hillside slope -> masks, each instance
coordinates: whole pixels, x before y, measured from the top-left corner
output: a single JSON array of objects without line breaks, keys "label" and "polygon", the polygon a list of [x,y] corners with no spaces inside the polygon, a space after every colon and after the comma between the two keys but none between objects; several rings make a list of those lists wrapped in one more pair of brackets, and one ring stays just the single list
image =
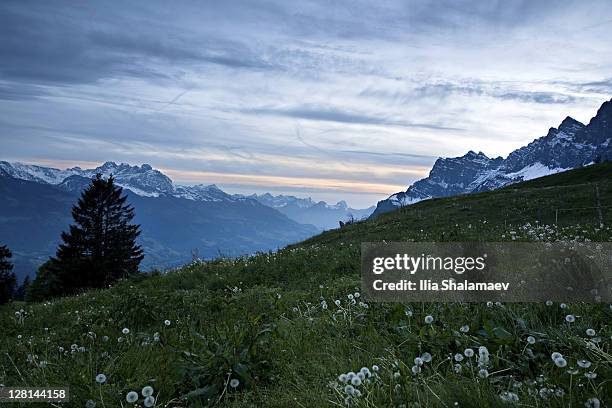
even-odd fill
[{"label": "hillside slope", "polygon": [[[506,225],[530,223],[552,224],[565,225],[588,224],[595,225],[599,223],[598,215],[595,207],[597,203],[595,186],[598,186],[601,206],[608,207],[612,204],[612,161],[548,176],[508,186],[494,191],[468,194],[422,201],[366,221],[349,225],[340,230],[329,231],[309,239],[299,245],[312,244],[332,244],[351,242],[355,243],[380,240],[399,241],[407,239],[420,229],[430,240],[453,240],[455,224],[463,225],[471,222],[475,233],[470,236],[475,239],[482,229],[487,230]],[[608,225],[612,224],[612,207],[603,211],[604,224]],[[490,238],[487,234],[478,239],[485,240]]]},{"label": "hillside slope", "polygon": [[[477,240],[506,241],[512,236],[521,241],[612,240],[612,211],[604,207],[604,227],[593,209],[597,184],[602,204],[612,202],[612,163],[587,167],[490,192],[427,201],[322,235],[276,252],[247,257],[193,263],[177,270],[120,283],[110,289],[40,304],[7,306],[0,310],[0,383],[14,385],[71,385],[72,401],[68,406],[83,407],[89,399],[98,406],[126,406],[125,394],[148,385],[154,387],[157,406],[308,407],[331,406],[507,407],[507,401],[516,401],[525,406],[599,406],[610,402],[612,391],[607,382],[612,375],[611,335],[612,308],[607,305],[569,304],[391,304],[369,303],[359,295],[359,242],[381,240]],[[364,378],[348,388],[342,381],[348,372],[361,372]],[[556,209],[566,209],[556,226],[549,224]],[[553,352],[561,353],[565,365],[550,358]],[[102,385],[94,380],[101,372],[106,378]],[[433,318],[431,325],[424,322],[426,315]],[[565,315],[575,317],[570,324]]]}]

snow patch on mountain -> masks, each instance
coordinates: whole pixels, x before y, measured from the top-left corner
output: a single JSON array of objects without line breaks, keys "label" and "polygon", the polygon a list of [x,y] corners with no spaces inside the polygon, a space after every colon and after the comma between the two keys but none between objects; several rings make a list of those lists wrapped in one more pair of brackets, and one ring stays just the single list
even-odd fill
[{"label": "snow patch on mountain", "polygon": [[522,169],[516,172],[512,173],[506,174],[506,176],[512,179],[520,178],[521,181],[525,181],[565,171],[569,170],[571,169],[557,168],[550,168],[543,164],[539,162],[537,162]]},{"label": "snow patch on mountain", "polygon": [[612,99],[602,105],[595,116],[586,125],[568,116],[561,123],[558,128],[550,128],[547,134],[512,152],[504,159],[500,157],[492,159],[481,153],[469,152],[463,156],[451,158],[439,158],[426,178],[416,181],[406,191],[393,194],[388,198],[379,202],[373,216],[427,199],[492,190],[514,183],[544,176],[602,161],[612,160],[612,147],[610,143],[612,132]]}]

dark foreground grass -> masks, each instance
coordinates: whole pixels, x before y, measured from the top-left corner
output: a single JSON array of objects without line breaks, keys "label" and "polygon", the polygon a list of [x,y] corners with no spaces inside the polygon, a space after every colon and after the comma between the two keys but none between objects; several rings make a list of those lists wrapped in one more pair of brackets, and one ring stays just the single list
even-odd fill
[{"label": "dark foreground grass", "polygon": [[[612,399],[611,312],[610,305],[566,304],[372,304],[359,295],[359,244],[364,241],[432,241],[578,240],[610,241],[611,210],[604,209],[612,200],[612,166],[605,164],[528,182],[497,191],[423,202],[369,221],[353,224],[279,251],[243,258],[196,262],[179,269],[119,283],[112,288],[45,303],[7,305],[0,312],[0,383],[9,386],[70,386],[72,397],[68,406],[112,407],[133,406],[126,401],[127,392],[153,387],[154,406],[316,407],[325,406],[485,407],[490,406],[606,406]],[[595,182],[605,220],[602,228],[596,209]],[[560,352],[567,365],[560,368],[550,356]],[[105,375],[105,382],[96,382],[97,374]],[[146,406],[142,394],[135,405]],[[565,321],[568,314],[576,317],[574,322]],[[431,325],[425,322],[426,315],[433,318]]]}]

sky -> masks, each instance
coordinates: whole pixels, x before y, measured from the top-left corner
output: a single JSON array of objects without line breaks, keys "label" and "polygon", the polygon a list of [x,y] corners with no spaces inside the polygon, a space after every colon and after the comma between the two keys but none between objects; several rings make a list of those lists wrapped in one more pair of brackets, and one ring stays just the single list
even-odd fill
[{"label": "sky", "polygon": [[106,161],[153,165],[181,184],[216,184],[230,193],[285,193],[333,202],[345,200],[354,207],[367,207],[425,176],[438,156],[463,156],[468,150],[481,151],[491,157],[502,156],[544,134],[568,116],[587,123],[602,103],[612,98],[612,1],[331,1],[327,0],[277,1],[41,1],[5,0],[0,3],[0,160],[29,162],[57,167],[94,167]]}]

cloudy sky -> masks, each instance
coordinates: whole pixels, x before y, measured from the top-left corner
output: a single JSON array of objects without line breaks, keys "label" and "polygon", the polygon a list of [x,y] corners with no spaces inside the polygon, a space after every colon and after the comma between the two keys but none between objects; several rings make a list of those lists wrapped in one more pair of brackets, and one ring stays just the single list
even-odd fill
[{"label": "cloudy sky", "polygon": [[3,0],[0,6],[0,159],[44,164],[62,168],[75,165],[90,167],[108,160],[133,164],[150,163],[183,184],[216,183],[227,191],[288,193],[333,201],[344,199],[354,206],[368,206],[424,176],[437,156],[459,156],[471,149],[492,156],[503,155],[541,135],[568,115],[586,123],[601,104],[612,97],[612,1],[310,1],[100,1],[96,2]]}]

